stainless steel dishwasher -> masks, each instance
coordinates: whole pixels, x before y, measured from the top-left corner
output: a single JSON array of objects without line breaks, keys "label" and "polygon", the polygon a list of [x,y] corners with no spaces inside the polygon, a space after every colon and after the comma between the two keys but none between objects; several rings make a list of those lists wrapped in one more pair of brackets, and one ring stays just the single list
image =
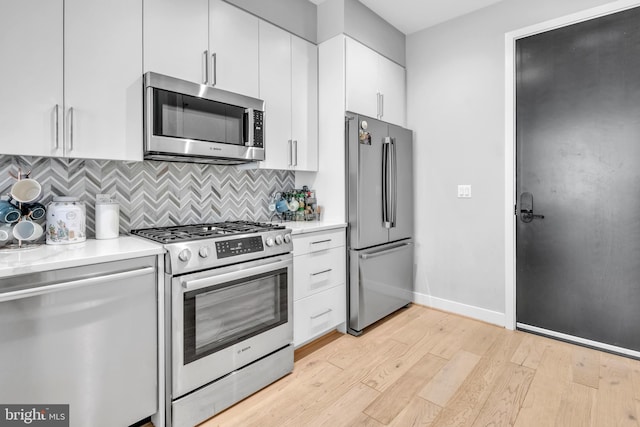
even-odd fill
[{"label": "stainless steel dishwasher", "polygon": [[143,257],[132,259],[29,274],[0,279],[0,403],[5,404],[69,404],[70,427],[96,426],[127,426],[157,412],[157,257]]}]

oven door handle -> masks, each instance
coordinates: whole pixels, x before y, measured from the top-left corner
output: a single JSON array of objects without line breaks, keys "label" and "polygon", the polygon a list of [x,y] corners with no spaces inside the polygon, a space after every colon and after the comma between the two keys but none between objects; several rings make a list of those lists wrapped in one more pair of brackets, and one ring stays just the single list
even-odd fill
[{"label": "oven door handle", "polygon": [[250,267],[240,267],[236,270],[226,273],[219,274],[213,273],[207,277],[195,279],[185,279],[180,282],[186,292],[193,291],[222,284],[241,279],[289,267],[292,265],[292,258],[278,258],[274,260],[270,259],[257,261]]}]

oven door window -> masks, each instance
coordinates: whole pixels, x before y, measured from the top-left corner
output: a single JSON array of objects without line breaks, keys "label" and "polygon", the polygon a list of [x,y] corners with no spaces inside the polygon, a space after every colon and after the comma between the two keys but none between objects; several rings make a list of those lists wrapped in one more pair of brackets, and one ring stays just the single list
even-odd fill
[{"label": "oven door window", "polygon": [[158,89],[154,89],[153,103],[154,117],[153,133],[158,136],[171,137],[230,144],[235,145],[244,145],[246,130],[246,120],[244,108],[210,100]]},{"label": "oven door window", "polygon": [[185,293],[184,298],[184,363],[187,364],[220,350],[288,322],[287,283],[287,268],[283,269]]}]

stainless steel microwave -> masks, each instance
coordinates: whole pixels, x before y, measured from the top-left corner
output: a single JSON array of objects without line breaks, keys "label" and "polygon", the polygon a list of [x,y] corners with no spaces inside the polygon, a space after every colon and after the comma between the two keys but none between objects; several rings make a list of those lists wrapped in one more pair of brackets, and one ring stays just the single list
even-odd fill
[{"label": "stainless steel microwave", "polygon": [[155,73],[149,72],[144,75],[144,159],[201,163],[225,164],[230,165],[265,160],[264,121],[264,101],[239,94]]}]

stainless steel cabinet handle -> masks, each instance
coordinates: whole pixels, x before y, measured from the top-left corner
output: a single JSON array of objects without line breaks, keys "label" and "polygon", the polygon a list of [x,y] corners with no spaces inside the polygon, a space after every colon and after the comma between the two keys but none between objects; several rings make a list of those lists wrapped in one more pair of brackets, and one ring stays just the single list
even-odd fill
[{"label": "stainless steel cabinet handle", "polygon": [[203,71],[203,84],[208,84],[209,71],[208,60],[208,50],[203,51],[203,65],[202,63]]},{"label": "stainless steel cabinet handle", "polygon": [[74,148],[74,112],[73,107],[69,107],[69,118],[70,128],[69,151],[72,151]]},{"label": "stainless steel cabinet handle", "polygon": [[374,258],[380,256],[385,255],[405,249],[407,246],[411,246],[413,244],[411,243],[405,243],[403,244],[389,249],[371,253],[365,253],[360,255],[361,258],[365,260]]},{"label": "stainless steel cabinet handle", "polygon": [[380,92],[377,92],[377,112],[376,116],[379,120],[380,118],[380,94],[381,96]]},{"label": "stainless steel cabinet handle", "polygon": [[324,243],[327,243],[332,241],[332,239],[325,239],[327,240],[323,240],[311,242],[309,243],[312,245]]},{"label": "stainless steel cabinet handle", "polygon": [[59,149],[59,104],[56,104],[55,107],[55,150]]},{"label": "stainless steel cabinet handle", "polygon": [[328,273],[332,271],[332,269],[327,269],[319,272],[313,273],[312,272],[311,276],[316,276],[321,274]]},{"label": "stainless steel cabinet handle", "polygon": [[287,152],[288,158],[288,166],[292,166],[292,140],[288,140],[288,154]]},{"label": "stainless steel cabinet handle", "polygon": [[380,96],[380,118],[382,119],[384,115],[384,94],[381,93]]},{"label": "stainless steel cabinet handle", "polygon": [[115,281],[123,280],[156,272],[154,267],[145,267],[139,269],[89,278],[53,284],[34,288],[8,292],[0,294],[0,302],[5,302],[13,300],[36,296],[56,292],[67,290],[79,287],[97,285]]},{"label": "stainless steel cabinet handle", "polygon": [[298,142],[297,140],[293,140],[293,145],[295,149],[295,155],[292,155],[292,156],[294,160],[293,166],[297,166],[298,162],[297,160],[298,154]]},{"label": "stainless steel cabinet handle", "polygon": [[332,313],[332,309],[328,309],[323,312],[309,317],[311,318],[309,319],[316,319],[320,317],[330,313],[331,311]]},{"label": "stainless steel cabinet handle", "polygon": [[213,53],[212,56],[212,70],[213,74],[212,79],[212,86],[216,86],[217,82],[217,53]]}]

